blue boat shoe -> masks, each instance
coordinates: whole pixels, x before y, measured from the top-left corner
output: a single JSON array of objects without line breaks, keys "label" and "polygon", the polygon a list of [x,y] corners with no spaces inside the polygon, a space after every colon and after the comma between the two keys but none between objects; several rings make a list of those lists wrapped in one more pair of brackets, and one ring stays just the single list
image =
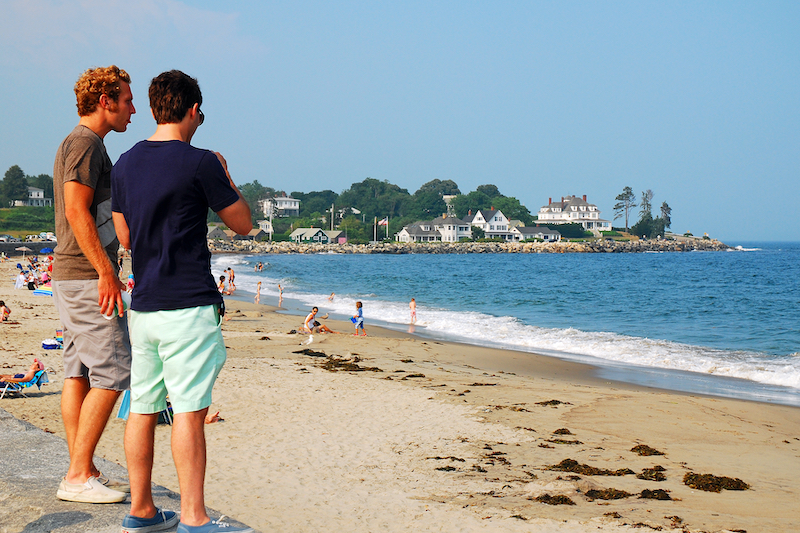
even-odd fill
[{"label": "blue boat shoe", "polygon": [[130,515],[126,515],[122,523],[122,533],[144,533],[160,531],[172,528],[179,520],[177,513],[173,511],[163,511],[160,509],[156,509],[156,513],[154,517],[150,518],[141,518]]},{"label": "blue boat shoe", "polygon": [[178,526],[177,533],[254,533],[253,529],[247,527],[243,528],[231,525],[221,520],[212,520],[205,524],[200,526],[188,526],[181,522]]}]

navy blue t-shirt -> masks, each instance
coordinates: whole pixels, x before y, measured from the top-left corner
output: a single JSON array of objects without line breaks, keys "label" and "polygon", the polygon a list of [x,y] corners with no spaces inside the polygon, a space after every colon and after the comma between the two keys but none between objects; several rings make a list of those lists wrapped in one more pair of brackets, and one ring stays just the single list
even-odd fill
[{"label": "navy blue t-shirt", "polygon": [[207,245],[207,213],[209,208],[217,212],[235,203],[240,198],[230,184],[224,169],[213,152],[196,148],[183,141],[141,141],[119,158],[111,173],[112,211],[123,214],[129,228],[135,284],[132,296],[132,310],[145,312],[180,309],[222,303],[222,298],[216,287],[210,268],[211,255]]}]

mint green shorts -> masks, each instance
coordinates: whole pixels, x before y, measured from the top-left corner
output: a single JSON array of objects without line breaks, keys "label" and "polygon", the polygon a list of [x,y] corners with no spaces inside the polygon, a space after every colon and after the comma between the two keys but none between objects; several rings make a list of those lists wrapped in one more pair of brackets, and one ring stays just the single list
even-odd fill
[{"label": "mint green shorts", "polygon": [[216,305],[210,305],[176,310],[149,312],[130,311],[130,333],[132,348],[131,387],[131,412],[141,414],[154,414],[166,409],[166,398],[168,394],[174,413],[196,412],[212,404],[212,390],[217,377],[226,360],[226,351],[221,330],[221,318]]}]

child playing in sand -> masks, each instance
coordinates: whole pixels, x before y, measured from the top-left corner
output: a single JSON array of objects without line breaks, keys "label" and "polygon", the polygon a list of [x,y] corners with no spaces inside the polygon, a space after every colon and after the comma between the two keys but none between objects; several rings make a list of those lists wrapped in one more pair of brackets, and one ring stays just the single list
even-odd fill
[{"label": "child playing in sand", "polygon": [[0,300],[0,322],[7,322],[10,314],[11,313],[11,309],[7,306],[6,305],[4,301]]},{"label": "child playing in sand", "polygon": [[226,289],[225,283],[225,279],[226,279],[224,275],[221,275],[219,279],[220,279],[217,289],[218,288],[219,293],[225,295],[230,295],[232,291]]},{"label": "child playing in sand", "polygon": [[261,303],[260,302],[260,294],[262,282],[260,280],[257,284],[257,288],[255,297],[254,302],[257,304]]},{"label": "child playing in sand", "polygon": [[364,327],[363,311],[362,306],[362,302],[358,301],[357,300],[356,305],[357,312],[353,317],[353,321],[355,325],[356,332],[353,334],[358,337],[358,330],[361,329],[362,331],[362,336],[366,336],[366,333]]}]

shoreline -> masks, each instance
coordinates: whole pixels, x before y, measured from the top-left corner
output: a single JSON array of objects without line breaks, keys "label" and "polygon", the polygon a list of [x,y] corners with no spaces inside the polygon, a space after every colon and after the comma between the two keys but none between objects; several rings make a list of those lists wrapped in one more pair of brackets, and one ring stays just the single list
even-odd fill
[{"label": "shoreline", "polygon": [[[390,323],[369,326],[373,328],[380,328],[384,336],[398,335],[450,344],[455,347],[462,346],[517,354],[516,359],[555,360],[567,365],[574,365],[578,368],[585,367],[594,379],[606,382],[612,382],[622,387],[628,386],[643,390],[655,390],[669,393],[704,396],[710,398],[723,398],[800,408],[800,394],[791,388],[761,383],[741,378],[709,374],[685,370],[640,366],[628,363],[554,352],[550,354],[460,340],[455,340],[433,335],[426,335],[423,327],[411,332],[402,330],[408,325]],[[300,323],[307,312],[302,310],[285,308],[262,303],[266,310],[298,317]],[[226,296],[226,300],[255,305],[251,302],[255,294],[238,288],[234,295]],[[351,325],[345,321],[330,319],[325,322],[337,323],[339,327],[347,328]],[[273,296],[262,295],[263,299],[274,300]],[[293,299],[286,298],[289,302],[296,303]]]},{"label": "shoreline", "polygon": [[[367,337],[353,337],[348,322],[329,320],[325,323],[348,334],[316,335],[309,346],[306,335],[287,334],[302,323],[302,317],[281,312],[272,306],[229,299],[229,317],[222,327],[229,356],[215,388],[213,410],[220,410],[225,422],[206,426],[208,448],[207,505],[263,531],[451,531],[528,532],[641,531],[642,524],[665,531],[788,531],[800,528],[800,461],[800,418],[795,407],[677,393],[622,384],[593,376],[589,366],[545,356],[432,340],[367,324]],[[0,368],[25,368],[35,356],[45,360],[51,383],[28,397],[0,399],[0,406],[17,417],[64,438],[59,406],[63,376],[60,350],[42,351],[41,340],[54,334],[59,322],[51,299],[12,288],[13,264],[0,264],[0,298],[10,304],[16,325],[0,324]],[[566,459],[607,470],[664,468],[665,481],[638,479],[633,475],[611,476],[568,473],[548,469]],[[690,488],[681,481],[686,473],[708,473],[742,479],[751,490],[714,493]],[[157,430],[154,482],[177,491],[167,426]],[[96,454],[124,466],[122,443],[125,422],[112,417]],[[618,500],[587,499],[588,491],[614,488],[632,495]],[[535,500],[544,495],[569,497],[576,505],[547,505]],[[646,457],[630,451],[636,444],[648,445],[666,455]],[[644,490],[664,490],[671,500],[639,499]],[[120,504],[120,519],[128,507]]]}]

